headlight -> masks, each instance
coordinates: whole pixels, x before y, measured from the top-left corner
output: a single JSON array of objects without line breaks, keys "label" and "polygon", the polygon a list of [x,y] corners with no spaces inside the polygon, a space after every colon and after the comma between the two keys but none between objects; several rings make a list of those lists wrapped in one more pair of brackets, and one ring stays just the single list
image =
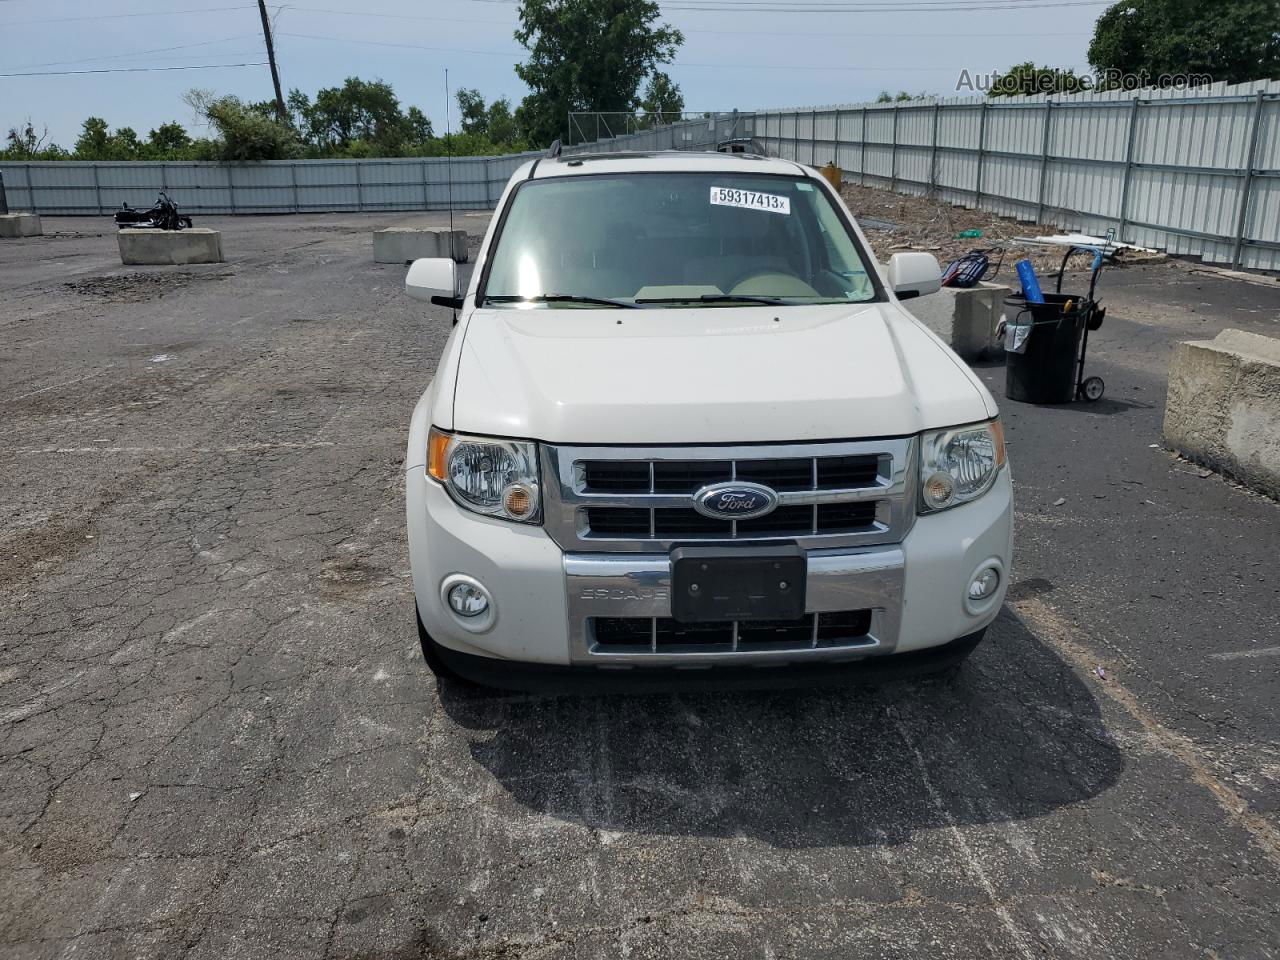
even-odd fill
[{"label": "headlight", "polygon": [[428,441],[428,474],[443,484],[456,502],[465,509],[488,516],[525,523],[539,523],[541,511],[537,448],[533,442],[494,439],[449,434],[432,427]]},{"label": "headlight", "polygon": [[921,437],[921,512],[932,512],[946,509],[978,498],[992,486],[999,470],[1006,462],[1003,428],[997,419],[985,423],[928,432]]}]

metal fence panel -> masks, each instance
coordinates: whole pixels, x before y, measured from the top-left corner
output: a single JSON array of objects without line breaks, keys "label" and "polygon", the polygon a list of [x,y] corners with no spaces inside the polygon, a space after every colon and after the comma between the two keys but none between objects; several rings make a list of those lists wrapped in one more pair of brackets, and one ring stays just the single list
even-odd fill
[{"label": "metal fence panel", "polygon": [[171,194],[184,212],[196,214],[288,213],[293,212],[369,212],[447,208],[451,197],[458,208],[490,208],[496,201],[514,171],[538,152],[495,158],[407,158],[300,160],[242,164],[191,162],[0,162],[11,206],[51,215],[107,215],[123,203],[147,208],[161,189]]},{"label": "metal fence panel", "polygon": [[[1280,80],[1230,86],[1081,94],[1067,97],[957,98],[887,104],[849,104],[704,116],[566,148],[565,153],[711,149],[722,139],[754,136],[771,155],[819,166],[833,160],[853,179],[912,193],[930,192],[944,200],[1010,216],[1098,234],[1112,227],[1126,241],[1256,269],[1280,270]],[[538,153],[500,157],[287,161],[237,165],[202,163],[1,163],[11,208],[54,214],[106,214],[123,202],[147,206],[158,189],[171,190],[182,209],[196,213],[393,211],[457,208],[487,208],[495,204],[513,171]]]}]

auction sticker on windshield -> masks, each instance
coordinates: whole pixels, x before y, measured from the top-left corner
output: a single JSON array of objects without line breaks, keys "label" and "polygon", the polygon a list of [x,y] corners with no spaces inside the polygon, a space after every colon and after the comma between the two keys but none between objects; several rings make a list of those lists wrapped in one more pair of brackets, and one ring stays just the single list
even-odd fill
[{"label": "auction sticker on windshield", "polygon": [[712,186],[710,192],[710,204],[715,205],[729,206],[790,215],[790,197],[733,188]]}]

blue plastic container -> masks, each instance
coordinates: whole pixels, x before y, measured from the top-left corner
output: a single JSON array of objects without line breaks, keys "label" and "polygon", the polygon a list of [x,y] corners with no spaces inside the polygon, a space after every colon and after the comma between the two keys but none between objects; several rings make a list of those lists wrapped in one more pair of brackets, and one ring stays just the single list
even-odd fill
[{"label": "blue plastic container", "polygon": [[1044,304],[1045,300],[1033,266],[1028,259],[1023,259],[1016,262],[1015,267],[1022,285],[1023,296],[1030,303]]}]

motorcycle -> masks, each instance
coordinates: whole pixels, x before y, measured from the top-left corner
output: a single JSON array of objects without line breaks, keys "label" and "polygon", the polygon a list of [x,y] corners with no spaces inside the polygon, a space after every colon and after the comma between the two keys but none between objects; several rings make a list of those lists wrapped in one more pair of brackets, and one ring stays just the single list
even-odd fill
[{"label": "motorcycle", "polygon": [[114,221],[119,228],[146,228],[170,230],[179,230],[192,227],[192,219],[188,216],[179,214],[177,205],[169,198],[165,192],[161,191],[155,204],[148,210],[141,210],[131,207],[126,203],[114,214]]}]

